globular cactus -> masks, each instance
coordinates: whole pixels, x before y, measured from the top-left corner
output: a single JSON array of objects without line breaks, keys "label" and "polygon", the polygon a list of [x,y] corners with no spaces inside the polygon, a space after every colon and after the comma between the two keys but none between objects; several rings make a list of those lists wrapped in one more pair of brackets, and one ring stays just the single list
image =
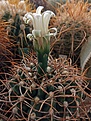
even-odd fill
[{"label": "globular cactus", "polygon": [[14,39],[12,40],[14,45],[16,46],[13,48],[16,48],[12,50],[15,55],[17,55],[17,54],[21,56],[21,55],[25,53],[28,54],[29,52],[33,47],[32,46],[32,42],[30,41],[29,40],[26,36],[31,30],[29,29],[32,29],[32,25],[31,27],[24,24],[23,20],[22,19],[23,17],[18,14],[17,13],[14,17],[14,18],[9,19],[10,25],[8,25],[7,30],[8,34],[10,38],[10,39]]},{"label": "globular cactus", "polygon": [[[32,29],[32,25],[30,26],[28,26],[24,23],[23,18],[24,14],[27,13],[27,6],[25,1],[18,1],[20,0],[10,1],[8,1],[10,0],[1,2],[2,4],[1,3],[1,8],[0,8],[1,10],[3,7],[3,12],[0,13],[2,13],[0,17],[1,17],[1,19],[9,23],[6,28],[8,34],[10,39],[14,46],[15,47],[11,48],[11,50],[14,54],[15,58],[18,54],[18,57],[24,54],[25,53],[27,53],[27,55],[32,48],[33,48],[32,46],[32,42],[30,42],[28,38],[26,36],[31,30]],[[32,9],[31,7],[30,9]]]},{"label": "globular cactus", "polygon": [[88,11],[88,9],[90,5],[89,3],[83,1],[79,1],[77,2],[73,0],[71,1],[73,2],[67,2],[63,5],[60,4],[60,6],[57,11],[57,14],[55,22],[54,22],[56,27],[58,28],[58,36],[57,40],[54,45],[53,48],[52,54],[57,57],[59,57],[59,55],[66,55],[72,59],[72,62],[78,64],[79,67],[80,65],[80,55],[81,49],[83,45],[87,39],[90,35],[91,23],[89,20],[91,18],[90,15],[90,11]]},{"label": "globular cactus", "polygon": [[[5,29],[8,24],[7,23],[7,22],[0,21],[0,73],[2,73],[3,76],[3,72],[7,72],[8,70],[8,66],[6,65],[10,64],[11,59],[12,59],[13,54],[10,50],[13,45],[12,42],[11,43],[8,37],[6,29]],[[0,79],[2,78],[0,74]]]},{"label": "globular cactus", "polygon": [[62,58],[55,59],[49,58],[49,60],[46,74],[42,76],[39,76],[37,69],[38,64],[37,59],[34,55],[31,54],[31,57],[27,57],[23,59],[20,65],[19,64],[14,66],[12,77],[7,83],[7,90],[9,90],[5,93],[4,91],[4,95],[3,98],[7,96],[7,100],[5,101],[7,106],[3,108],[8,107],[2,111],[5,116],[8,116],[9,121],[13,120],[30,121],[60,121],[75,120],[79,121],[81,117],[79,112],[83,113],[82,112],[84,113],[84,118],[87,117],[89,121],[90,121],[86,113],[86,109],[83,105],[81,109],[80,103],[82,103],[84,98],[84,90],[88,84],[84,75],[81,75],[80,70],[77,68],[72,66],[71,64],[71,60],[67,60]]}]

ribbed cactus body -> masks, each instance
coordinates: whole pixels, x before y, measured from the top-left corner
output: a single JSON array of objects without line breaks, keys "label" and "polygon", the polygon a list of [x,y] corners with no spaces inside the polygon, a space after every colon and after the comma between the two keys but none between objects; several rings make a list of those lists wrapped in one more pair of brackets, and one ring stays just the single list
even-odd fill
[{"label": "ribbed cactus body", "polygon": [[39,74],[45,74],[45,73],[47,70],[47,64],[48,58],[48,54],[44,53],[46,54],[42,54],[41,51],[39,54],[39,51],[37,55],[38,57],[38,64],[39,62],[38,70]]},{"label": "ribbed cactus body", "polygon": [[31,25],[31,28],[28,24],[28,26],[24,24],[23,19],[22,21],[22,16],[18,14],[17,14],[13,17],[9,15],[7,15],[11,17],[5,18],[4,16],[4,18],[7,22],[7,18],[10,24],[7,26],[7,31],[10,38],[11,39],[13,39],[14,48],[12,48],[12,53],[13,51],[15,58],[18,54],[18,56],[22,56],[24,53],[29,54],[30,50],[33,48],[31,40],[30,42],[29,39],[25,36],[31,31],[29,30],[33,27]]},{"label": "ribbed cactus body", "polygon": [[16,11],[17,12],[13,14],[12,15],[10,11],[6,11],[2,17],[2,20],[6,21],[7,23],[8,21],[8,24],[6,28],[8,34],[10,39],[14,46],[11,50],[14,54],[15,59],[16,58],[18,54],[18,57],[22,56],[24,53],[29,54],[29,52],[31,49],[32,47],[33,49],[32,43],[26,36],[31,30],[29,29],[32,29],[32,25],[29,25],[31,26],[25,24],[23,20],[23,17],[24,13],[21,14]]},{"label": "ribbed cactus body", "polygon": [[[12,110],[14,110],[14,108],[17,108],[17,112],[14,114],[13,115],[16,120],[18,120],[20,117],[22,120],[33,121],[37,121],[35,120],[42,121],[59,121],[64,119],[65,121],[68,119],[79,119],[80,111],[79,106],[82,99],[81,93],[82,95],[82,89],[81,91],[80,86],[82,86],[83,81],[80,74],[79,70],[70,65],[70,63],[66,60],[62,59],[54,60],[50,59],[48,63],[47,72],[46,74],[42,76],[43,77],[38,76],[37,63],[36,57],[32,58],[32,55],[29,60],[29,62],[27,58],[20,66],[15,66],[15,71],[14,69],[15,74],[12,77],[11,81],[9,82],[10,88],[8,93],[7,94],[8,98],[9,96],[9,104],[11,108],[9,109],[12,113]],[[84,84],[86,85],[85,81]]]}]

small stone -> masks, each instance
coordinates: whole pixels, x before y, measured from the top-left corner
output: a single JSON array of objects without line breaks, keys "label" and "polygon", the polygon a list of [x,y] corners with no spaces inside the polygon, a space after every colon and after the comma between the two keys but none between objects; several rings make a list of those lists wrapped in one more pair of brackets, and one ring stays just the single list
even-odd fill
[{"label": "small stone", "polygon": [[62,82],[62,79],[58,79],[59,82]]},{"label": "small stone", "polygon": [[69,72],[65,70],[61,73],[64,75],[70,74],[69,73]]},{"label": "small stone", "polygon": [[48,81],[51,83],[54,81],[52,80]]},{"label": "small stone", "polygon": [[57,71],[55,69],[54,74],[57,74]]},{"label": "small stone", "polygon": [[74,95],[75,97],[76,93],[76,92],[74,88],[70,89],[70,90],[73,96]]}]

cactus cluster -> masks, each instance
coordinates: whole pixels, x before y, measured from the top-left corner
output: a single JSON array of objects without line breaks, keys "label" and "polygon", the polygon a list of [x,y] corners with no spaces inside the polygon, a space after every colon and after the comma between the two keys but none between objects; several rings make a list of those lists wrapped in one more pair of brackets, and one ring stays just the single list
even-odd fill
[{"label": "cactus cluster", "polygon": [[[1,80],[0,78],[0,96],[0,110],[0,118],[4,120],[4,121],[8,120],[9,121],[73,121],[79,121],[83,120],[83,117],[89,121],[90,121],[90,119],[87,113],[86,107],[85,107],[83,102],[86,97],[87,96],[91,97],[88,93],[85,92],[86,89],[89,90],[88,85],[89,84],[88,79],[85,75],[85,71],[83,72],[75,65],[73,66],[72,60],[69,58],[64,58],[60,56],[60,58],[56,58],[54,59],[50,54],[50,50],[51,36],[56,36],[57,32],[57,28],[50,28],[48,27],[50,18],[56,15],[52,12],[53,11],[48,10],[42,13],[41,12],[44,6],[40,6],[36,9],[36,13],[32,13],[30,12],[25,14],[24,17],[18,13],[15,13],[14,16],[7,14],[9,18],[10,19],[7,19],[10,24],[7,28],[8,35],[12,39],[14,44],[17,45],[17,49],[15,53],[18,52],[22,57],[21,61],[16,64],[14,64],[10,72],[6,74],[5,72],[5,79]],[[73,28],[76,28],[76,31],[78,35],[78,38],[75,39],[83,39],[83,41],[86,40],[82,38],[85,33],[84,31],[81,31],[79,27],[74,25],[73,23],[70,27],[71,20],[68,25],[70,29],[68,29],[72,32],[67,33],[66,39],[64,36],[65,41],[66,40],[71,38],[67,37],[72,35],[72,40],[74,34],[74,38],[76,33],[74,33]],[[30,42],[32,40],[33,45],[36,52],[32,51],[32,52],[27,49],[31,49]],[[71,55],[73,55],[74,50],[74,41],[71,42],[73,42],[71,48]],[[31,27],[31,21],[33,24],[33,30],[30,31]],[[60,39],[60,34],[62,34],[60,30],[59,32],[58,39]],[[79,44],[75,49],[79,49],[77,48],[82,44],[80,41]],[[69,45],[68,40],[64,43]],[[66,27],[62,25],[62,29]],[[84,116],[80,114],[84,113]],[[81,36],[78,34],[82,34],[82,36]],[[17,5],[15,1],[16,7]],[[69,8],[69,3],[68,6]],[[26,24],[23,23],[25,22]]]},{"label": "cactus cluster", "polygon": [[43,76],[39,76],[37,69],[38,63],[36,58],[33,54],[31,57],[27,57],[23,59],[20,65],[15,65],[14,69],[12,70],[13,74],[11,79],[7,81],[7,87],[6,94],[4,91],[4,95],[3,97],[4,99],[5,97],[7,106],[3,106],[5,107],[3,108],[8,107],[2,111],[5,116],[8,116],[9,121],[13,120],[32,121],[49,121],[72,120],[80,120],[80,112],[85,112],[85,107],[81,109],[80,103],[83,101],[84,97],[84,88],[86,88],[87,84],[86,78],[85,77],[81,75],[80,70],[78,70],[78,68],[72,66],[71,64],[71,60],[68,61],[68,60],[61,58],[53,60],[51,56],[48,61],[47,74],[46,72]]}]

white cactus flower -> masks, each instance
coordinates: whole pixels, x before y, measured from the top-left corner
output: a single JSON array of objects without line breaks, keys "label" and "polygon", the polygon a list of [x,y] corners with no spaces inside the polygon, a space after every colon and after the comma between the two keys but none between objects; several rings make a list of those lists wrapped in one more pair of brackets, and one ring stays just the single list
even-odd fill
[{"label": "white cactus flower", "polygon": [[[44,7],[43,6],[39,6],[36,11],[36,13],[32,13],[30,12],[26,14],[25,15],[23,19],[27,25],[28,24],[29,24],[30,21],[32,21],[34,30],[33,29],[32,34],[28,34],[27,37],[30,38],[33,36],[34,38],[41,37],[49,36],[54,35],[54,37],[57,33],[57,29],[55,28],[48,29],[49,22],[51,17],[56,15],[52,12],[53,11],[48,10],[42,13],[41,12]],[[53,29],[55,32],[53,33],[49,33],[51,32],[49,31]]]},{"label": "white cactus flower", "polygon": [[[31,41],[33,37],[33,44],[34,48],[37,53],[38,61],[38,72],[40,75],[45,73],[44,72],[48,71],[47,67],[47,63],[50,50],[50,36],[53,36],[51,35],[55,36],[57,33],[57,29],[55,28],[48,29],[49,22],[51,17],[56,15],[52,12],[53,11],[48,10],[42,13],[41,12],[44,7],[43,6],[39,6],[36,11],[36,13],[32,13],[30,12],[26,13],[24,17],[23,18],[23,19],[27,25],[28,24],[30,23],[30,20],[33,24],[33,28],[32,33],[28,34],[27,37],[28,39],[29,37],[30,41]],[[51,33],[52,31],[51,30],[55,31],[52,33]]]}]

